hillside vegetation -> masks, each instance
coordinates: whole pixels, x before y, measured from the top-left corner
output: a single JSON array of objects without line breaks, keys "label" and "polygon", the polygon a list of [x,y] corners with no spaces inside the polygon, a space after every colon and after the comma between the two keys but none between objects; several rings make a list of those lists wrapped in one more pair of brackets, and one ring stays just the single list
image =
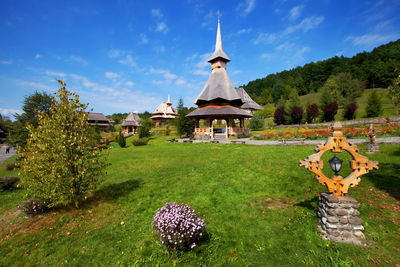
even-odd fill
[{"label": "hillside vegetation", "polygon": [[341,73],[347,73],[359,81],[359,85],[360,89],[369,88],[387,88],[398,74],[400,66],[400,38],[399,40],[380,46],[369,52],[362,52],[350,58],[337,56],[321,61],[309,63],[301,67],[300,66],[293,69],[269,75],[264,78],[254,80],[242,87],[248,92],[251,97],[261,104],[265,104],[269,102],[277,103],[281,97],[288,99],[292,87],[300,95],[318,92],[328,79],[329,77],[337,75]]}]

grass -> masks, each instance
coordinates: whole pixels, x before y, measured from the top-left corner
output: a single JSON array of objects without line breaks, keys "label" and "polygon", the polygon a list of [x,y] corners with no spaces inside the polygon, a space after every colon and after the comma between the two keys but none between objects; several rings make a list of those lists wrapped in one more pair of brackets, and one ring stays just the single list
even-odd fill
[{"label": "grass", "polygon": [[[360,209],[368,242],[368,247],[329,242],[320,238],[316,229],[316,210],[318,203],[318,194],[326,190],[303,168],[297,167],[298,161],[313,153],[313,146],[269,146],[265,147],[227,144],[212,144],[166,143],[172,136],[152,138],[147,146],[133,147],[130,137],[127,141],[128,148],[122,148],[112,142],[108,160],[112,163],[102,184],[80,210],[70,209],[57,210],[39,217],[27,218],[14,208],[24,200],[24,188],[0,193],[0,265],[51,266],[63,264],[89,266],[139,265],[234,266],[306,265],[357,265],[364,266],[376,263],[394,265],[400,263],[399,221],[400,199],[400,145],[380,145],[382,153],[368,156],[373,160],[380,160],[380,168],[364,176],[359,186],[351,189],[350,194],[362,203]],[[169,251],[158,242],[151,227],[152,215],[167,202],[185,202],[201,214],[207,223],[208,239],[194,250],[187,252]],[[2,175],[11,173],[4,171],[5,162],[0,167]],[[361,146],[361,151],[365,151],[365,146]]]}]

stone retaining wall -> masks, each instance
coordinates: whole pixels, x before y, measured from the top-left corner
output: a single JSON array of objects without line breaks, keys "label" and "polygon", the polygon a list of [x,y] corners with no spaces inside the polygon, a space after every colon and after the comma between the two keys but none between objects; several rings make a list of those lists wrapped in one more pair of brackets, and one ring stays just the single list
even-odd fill
[{"label": "stone retaining wall", "polygon": [[356,200],[349,196],[337,197],[329,193],[321,193],[319,200],[318,223],[318,228],[323,238],[338,242],[342,242],[351,243],[359,245],[365,245],[365,237],[363,233],[364,228],[362,224],[362,220],[358,217],[360,214],[358,210],[359,204]]}]

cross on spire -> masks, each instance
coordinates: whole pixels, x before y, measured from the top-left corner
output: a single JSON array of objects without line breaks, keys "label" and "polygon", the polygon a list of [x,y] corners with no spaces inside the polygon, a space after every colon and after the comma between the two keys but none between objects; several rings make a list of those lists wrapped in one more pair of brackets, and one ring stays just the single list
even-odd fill
[{"label": "cross on spire", "polygon": [[218,23],[220,20],[220,18],[222,15],[219,10],[218,10],[216,14],[218,17]]}]

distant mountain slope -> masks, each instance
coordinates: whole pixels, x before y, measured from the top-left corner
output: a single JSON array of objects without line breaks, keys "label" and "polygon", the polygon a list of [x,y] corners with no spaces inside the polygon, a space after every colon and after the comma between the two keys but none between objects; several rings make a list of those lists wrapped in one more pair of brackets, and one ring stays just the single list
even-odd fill
[{"label": "distant mountain slope", "polygon": [[297,90],[300,96],[313,92],[317,92],[318,90],[331,75],[335,75],[342,72],[347,72],[353,74],[351,75],[364,83],[366,88],[374,88],[381,87],[385,88],[390,85],[391,81],[395,76],[395,69],[400,67],[400,39],[380,46],[369,52],[362,52],[350,58],[336,56],[323,61],[313,62],[307,64],[290,70],[268,75],[264,78],[251,81],[243,87],[254,100],[265,90],[269,91],[275,103],[285,92],[285,86],[289,85]]}]

